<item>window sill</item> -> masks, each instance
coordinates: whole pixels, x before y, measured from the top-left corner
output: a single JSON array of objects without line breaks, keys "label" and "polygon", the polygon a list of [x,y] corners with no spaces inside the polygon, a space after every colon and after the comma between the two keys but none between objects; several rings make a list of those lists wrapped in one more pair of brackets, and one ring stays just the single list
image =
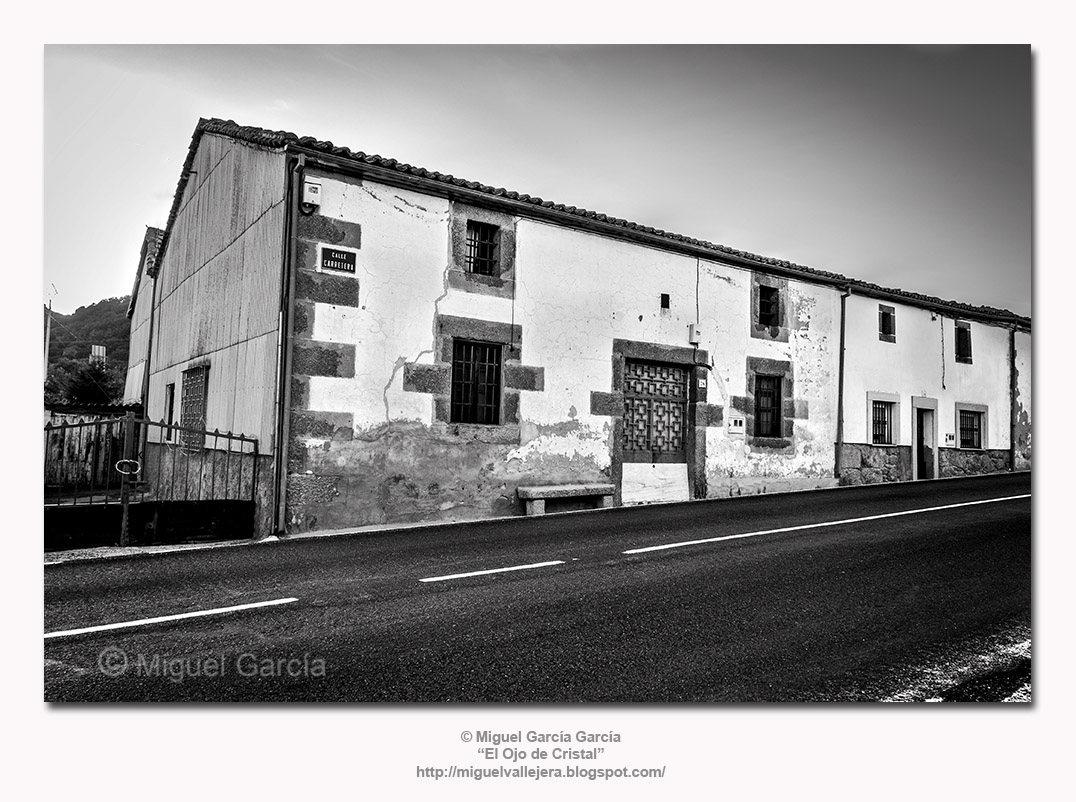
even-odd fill
[{"label": "window sill", "polygon": [[436,422],[431,429],[439,436],[460,441],[475,441],[494,444],[505,444],[518,445],[521,437],[521,430],[519,424],[496,424],[454,423]]},{"label": "window sill", "polygon": [[782,449],[792,447],[792,439],[786,438],[766,437],[752,436],[747,438],[747,444],[755,448],[772,449]]},{"label": "window sill", "polygon": [[514,298],[515,280],[501,276],[493,276],[452,268],[448,271],[448,284],[450,288],[467,292],[490,295],[498,297]]}]

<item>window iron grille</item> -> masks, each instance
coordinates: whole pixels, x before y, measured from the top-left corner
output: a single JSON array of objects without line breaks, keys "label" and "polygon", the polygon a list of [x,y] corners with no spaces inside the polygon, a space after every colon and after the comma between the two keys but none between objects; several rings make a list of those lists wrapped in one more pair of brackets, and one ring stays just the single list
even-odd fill
[{"label": "window iron grille", "polygon": [[960,410],[959,414],[960,448],[982,449],[982,413],[976,411]]},{"label": "window iron grille", "polygon": [[892,402],[872,401],[872,444],[893,444],[892,426],[893,420],[893,406]]},{"label": "window iron grille", "polygon": [[501,370],[502,347],[498,344],[456,340],[453,344],[451,407],[451,422],[485,424],[500,424]]},{"label": "window iron grille", "polygon": [[206,430],[206,414],[209,366],[202,366],[184,371],[182,375],[181,422],[180,439],[184,446],[203,447],[205,442],[205,433],[199,430]]},{"label": "window iron grille", "polygon": [[467,232],[466,267],[469,272],[482,275],[494,276],[498,275],[498,226],[476,221],[467,221]]},{"label": "window iron grille", "polygon": [[780,291],[777,287],[759,286],[759,295],[758,323],[763,326],[771,327],[780,325]]},{"label": "window iron grille", "polygon": [[759,437],[781,437],[781,377],[776,376],[756,375],[755,384],[755,435]]}]

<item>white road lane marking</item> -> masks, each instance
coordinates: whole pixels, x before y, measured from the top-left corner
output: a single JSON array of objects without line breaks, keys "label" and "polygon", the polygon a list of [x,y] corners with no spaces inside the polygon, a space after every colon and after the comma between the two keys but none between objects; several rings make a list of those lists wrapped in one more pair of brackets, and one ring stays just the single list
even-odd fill
[{"label": "white road lane marking", "polygon": [[434,582],[457,579],[499,573],[523,570],[557,565],[565,563],[564,561],[559,560],[532,564],[485,570],[449,575],[419,579],[420,582]]},{"label": "white road lane marking", "polygon": [[623,554],[637,554],[649,552],[751,537],[841,525],[902,516],[919,514],[976,505],[994,503],[1030,498],[1031,493],[1013,496],[959,503],[919,509],[839,520],[793,526],[696,540],[638,548],[624,551]]},{"label": "white road lane marking", "polygon": [[283,598],[269,601],[252,603],[233,606],[151,618],[53,632],[44,634],[44,639],[63,637],[95,632],[113,630],[147,625],[184,619],[229,613],[239,611],[279,605],[297,602],[298,598]]}]

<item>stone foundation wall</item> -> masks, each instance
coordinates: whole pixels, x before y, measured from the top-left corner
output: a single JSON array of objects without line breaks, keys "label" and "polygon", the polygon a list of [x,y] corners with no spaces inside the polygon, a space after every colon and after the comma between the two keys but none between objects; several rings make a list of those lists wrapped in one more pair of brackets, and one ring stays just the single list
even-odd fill
[{"label": "stone foundation wall", "polygon": [[833,487],[838,484],[838,480],[831,476],[799,477],[758,477],[754,476],[736,477],[708,477],[707,490],[707,498],[722,498],[764,494],[814,490]]},{"label": "stone foundation wall", "polygon": [[841,450],[840,467],[840,485],[855,485],[905,481],[912,479],[912,450],[910,446],[880,446],[852,443],[844,443]]},{"label": "stone foundation wall", "polygon": [[947,448],[940,448],[939,453],[939,472],[942,477],[957,476],[966,476],[1009,471],[1009,450],[966,450]]}]

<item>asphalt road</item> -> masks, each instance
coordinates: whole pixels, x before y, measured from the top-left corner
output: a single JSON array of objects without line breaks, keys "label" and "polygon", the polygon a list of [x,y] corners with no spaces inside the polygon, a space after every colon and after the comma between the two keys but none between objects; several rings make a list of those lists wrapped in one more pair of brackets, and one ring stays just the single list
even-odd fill
[{"label": "asphalt road", "polygon": [[[45,700],[419,701],[516,702],[844,701],[881,699],[899,691],[913,669],[957,643],[1031,623],[1031,499],[968,503],[1030,494],[1031,476],[1027,473],[601,511],[294,541],[254,546],[50,566],[45,569],[45,633],[284,599],[297,600],[270,607],[45,639]],[[556,561],[555,565],[430,582],[425,578]],[[712,541],[625,555],[629,550],[698,540]],[[961,506],[897,516],[893,514],[947,505]],[[715,541],[711,539],[760,532],[768,534]],[[868,519],[818,527],[816,523]]]}]

